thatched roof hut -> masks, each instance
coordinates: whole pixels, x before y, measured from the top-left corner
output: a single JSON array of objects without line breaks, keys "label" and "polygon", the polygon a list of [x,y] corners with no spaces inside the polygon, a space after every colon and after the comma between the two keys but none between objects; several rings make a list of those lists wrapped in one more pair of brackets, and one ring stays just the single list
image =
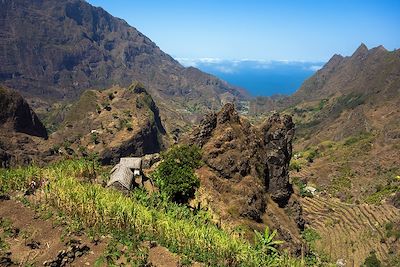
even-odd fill
[{"label": "thatched roof hut", "polygon": [[142,166],[142,158],[138,157],[125,157],[120,159],[120,164],[129,168],[133,170],[141,170]]},{"label": "thatched roof hut", "polygon": [[119,163],[111,170],[110,174],[110,179],[106,186],[112,186],[127,190],[131,190],[134,184],[134,176],[141,175],[141,171],[142,159],[140,158],[129,157],[125,158],[121,158]]}]

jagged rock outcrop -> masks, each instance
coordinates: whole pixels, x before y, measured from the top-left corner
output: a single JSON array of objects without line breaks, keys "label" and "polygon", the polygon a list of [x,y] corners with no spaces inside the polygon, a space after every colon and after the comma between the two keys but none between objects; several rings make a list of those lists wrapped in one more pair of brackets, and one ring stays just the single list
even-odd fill
[{"label": "jagged rock outcrop", "polygon": [[115,87],[102,91],[87,90],[81,97],[79,101],[72,106],[65,119],[61,128],[56,132],[50,136],[50,140],[56,147],[60,147],[70,154],[82,154],[97,153],[100,159],[103,164],[114,164],[118,162],[120,157],[133,156],[141,156],[159,152],[164,146],[163,137],[166,134],[159,115],[159,111],[151,96],[147,92],[143,85],[135,81],[132,85],[126,88]]},{"label": "jagged rock outcrop", "polygon": [[301,204],[292,194],[293,190],[289,180],[288,169],[292,151],[292,142],[294,135],[294,125],[290,116],[275,114],[258,126],[254,126],[246,119],[238,115],[233,104],[226,104],[220,112],[206,115],[201,122],[188,138],[187,142],[201,147],[203,154],[202,159],[205,164],[195,172],[200,179],[200,186],[197,196],[191,205],[200,205],[209,208],[219,221],[223,223],[245,225],[250,229],[261,230],[267,225],[278,231],[280,239],[287,241],[286,245],[292,253],[300,253],[302,248],[299,230],[304,229],[305,222],[303,218]]},{"label": "jagged rock outcrop", "polygon": [[20,94],[4,87],[0,87],[0,163],[0,167],[8,167],[23,164],[28,164],[35,160],[40,163],[40,153],[37,149],[38,144],[48,137],[46,129],[34,112]]},{"label": "jagged rock outcrop", "polygon": [[232,104],[226,104],[219,113],[206,115],[197,129],[195,129],[190,138],[190,143],[200,146],[204,152],[203,157],[206,167],[199,170],[199,174],[206,187],[209,186],[210,191],[216,190],[221,195],[217,196],[231,212],[260,221],[266,207],[266,196],[268,195],[282,207],[286,204],[292,192],[292,188],[289,182],[288,169],[292,149],[291,144],[294,133],[294,125],[289,116],[274,115],[264,124],[260,127],[254,127],[245,119],[240,117]]},{"label": "jagged rock outcrop", "polygon": [[47,131],[35,113],[30,107],[20,94],[14,91],[5,88],[0,86],[0,126],[3,131],[13,131],[23,133],[30,135],[41,137],[47,139]]},{"label": "jagged rock outcrop", "polygon": [[295,126],[290,116],[274,114],[261,126],[261,132],[262,132],[266,155],[266,159],[268,168],[268,192],[273,200],[284,205],[289,198],[292,192],[292,188],[289,182],[289,165],[292,154],[292,141],[294,137],[294,132]]}]

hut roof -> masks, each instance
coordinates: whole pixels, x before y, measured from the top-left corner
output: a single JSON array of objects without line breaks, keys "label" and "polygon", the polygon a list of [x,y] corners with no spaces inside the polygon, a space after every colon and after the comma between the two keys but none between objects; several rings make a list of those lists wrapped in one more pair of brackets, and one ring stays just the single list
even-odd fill
[{"label": "hut roof", "polygon": [[139,157],[125,157],[120,159],[120,163],[119,164],[131,169],[139,169],[140,171],[142,164],[142,159]]},{"label": "hut roof", "polygon": [[110,179],[107,185],[107,186],[111,186],[112,185],[116,182],[118,182],[124,187],[129,190],[132,188],[132,185],[134,181],[133,177],[133,173],[130,168],[126,166],[121,164],[117,164],[111,171],[111,174]]}]

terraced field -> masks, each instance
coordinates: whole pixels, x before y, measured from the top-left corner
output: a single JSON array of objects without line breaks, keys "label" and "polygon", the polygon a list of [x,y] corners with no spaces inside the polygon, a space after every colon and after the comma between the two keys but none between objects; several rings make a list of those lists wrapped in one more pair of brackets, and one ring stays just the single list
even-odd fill
[{"label": "terraced field", "polygon": [[318,252],[322,252],[335,262],[339,259],[345,259],[348,266],[359,266],[373,249],[379,259],[387,259],[390,247],[385,238],[385,225],[389,222],[398,222],[400,219],[400,211],[394,207],[389,205],[379,205],[379,206],[364,204],[357,205],[353,204],[347,204],[334,199],[329,199],[320,196],[316,196],[312,198],[302,198],[302,202],[306,219],[309,223],[310,227],[316,230],[322,238],[316,241],[316,248]]}]

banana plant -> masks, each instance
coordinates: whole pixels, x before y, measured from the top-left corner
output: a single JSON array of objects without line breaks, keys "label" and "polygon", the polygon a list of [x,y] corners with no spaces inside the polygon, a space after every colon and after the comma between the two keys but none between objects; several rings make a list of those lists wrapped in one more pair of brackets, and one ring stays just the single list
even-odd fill
[{"label": "banana plant", "polygon": [[277,235],[277,231],[275,230],[271,231],[270,229],[267,225],[263,234],[257,231],[255,231],[255,245],[256,249],[264,253],[270,253],[268,252],[277,253],[278,251],[276,247],[277,246],[284,243],[284,241],[280,240],[274,240],[275,236]]}]

